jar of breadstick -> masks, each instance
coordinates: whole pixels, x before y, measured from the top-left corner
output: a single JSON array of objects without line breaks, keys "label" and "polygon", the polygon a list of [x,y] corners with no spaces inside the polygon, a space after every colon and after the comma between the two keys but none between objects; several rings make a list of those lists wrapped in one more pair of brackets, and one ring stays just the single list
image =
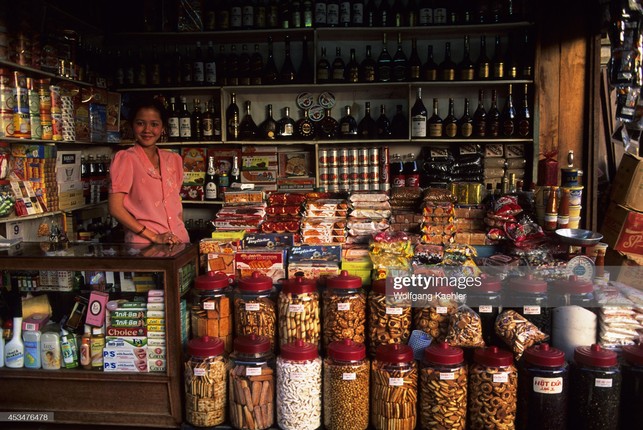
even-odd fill
[{"label": "jar of breadstick", "polygon": [[262,430],[272,427],[274,423],[275,403],[275,359],[271,349],[270,340],[266,337],[252,334],[235,338],[233,345],[233,352],[230,356],[229,387],[229,404],[230,424],[236,429],[251,429]]},{"label": "jar of breadstick", "polygon": [[238,282],[237,286],[234,290],[235,332],[236,336],[242,336],[252,334],[268,337],[271,347],[274,351],[276,340],[277,319],[276,290],[273,286],[273,279],[258,272],[253,272],[251,276],[241,278]]},{"label": "jar of breadstick", "polygon": [[412,309],[409,302],[397,299],[391,295],[387,297],[386,292],[386,279],[381,279],[373,282],[371,290],[368,295],[368,323],[369,355],[374,358],[377,348],[382,345],[395,344],[406,344],[411,334],[412,313]]},{"label": "jar of breadstick", "polygon": [[365,343],[366,313],[366,294],[362,287],[362,279],[358,276],[349,275],[347,271],[342,271],[340,275],[329,277],[326,283],[326,288],[322,294],[323,302],[323,332],[322,345],[325,350],[331,342],[349,339],[357,343]]},{"label": "jar of breadstick", "polygon": [[280,346],[298,339],[316,345],[319,349],[321,336],[320,307],[319,295],[315,280],[305,279],[302,275],[283,281],[283,286],[278,298],[279,332],[279,338]]},{"label": "jar of breadstick", "polygon": [[387,430],[391,429],[406,430],[412,430],[416,429],[417,413],[417,386],[418,376],[417,365],[414,359],[412,348],[407,345],[391,344],[378,347],[375,359],[372,363],[371,378],[371,424],[377,430]]},{"label": "jar of breadstick", "polygon": [[226,419],[227,379],[227,361],[224,356],[224,343],[220,338],[204,336],[189,341],[187,350],[189,357],[185,362],[184,371],[184,376],[186,415],[186,421],[193,426],[202,427],[208,427],[222,424]]},{"label": "jar of breadstick", "polygon": [[224,343],[225,352],[229,354],[232,349],[232,313],[230,296],[231,292],[228,275],[212,271],[204,275],[198,276],[195,281],[194,287],[191,292],[191,329],[193,338],[207,336],[221,339]]}]

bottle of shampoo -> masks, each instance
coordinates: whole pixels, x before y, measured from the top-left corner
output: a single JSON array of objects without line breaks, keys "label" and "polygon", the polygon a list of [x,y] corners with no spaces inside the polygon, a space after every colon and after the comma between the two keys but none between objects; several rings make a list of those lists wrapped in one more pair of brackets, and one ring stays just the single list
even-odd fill
[{"label": "bottle of shampoo", "polygon": [[47,332],[42,335],[41,342],[41,354],[42,368],[49,370],[56,370],[61,368],[61,352],[60,339],[58,333],[52,332]]},{"label": "bottle of shampoo", "polygon": [[24,344],[24,368],[41,369],[41,332],[38,330],[25,330],[22,337]]},{"label": "bottle of shampoo", "polygon": [[78,367],[78,349],[76,340],[75,336],[63,328],[61,328],[61,334],[60,338],[61,344],[62,354],[64,366],[69,369]]},{"label": "bottle of shampoo", "polygon": [[0,333],[0,368],[5,366],[4,365],[5,348],[5,344],[3,336]]},{"label": "bottle of shampoo", "polygon": [[80,363],[83,368],[89,370],[92,368],[91,361],[91,327],[88,325],[84,325],[84,333],[81,339],[80,354]]},{"label": "bottle of shampoo", "polygon": [[24,345],[21,334],[22,324],[22,317],[13,317],[13,335],[10,341],[5,346],[5,366],[11,368],[22,368],[24,365]]}]

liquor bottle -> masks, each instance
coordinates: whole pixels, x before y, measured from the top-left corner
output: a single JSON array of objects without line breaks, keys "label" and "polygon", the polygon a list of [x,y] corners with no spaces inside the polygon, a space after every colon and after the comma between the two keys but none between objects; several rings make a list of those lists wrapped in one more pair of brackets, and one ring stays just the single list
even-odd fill
[{"label": "liquor bottle", "polygon": [[252,117],[251,112],[251,101],[247,100],[245,103],[245,116],[241,121],[239,125],[239,136],[240,140],[253,140],[257,138],[258,133],[258,129]]},{"label": "liquor bottle", "polygon": [[423,65],[422,72],[423,79],[427,81],[436,81],[438,78],[438,68],[439,68],[438,64],[434,61],[433,56],[433,46],[428,44],[427,52],[428,50],[427,58],[427,62]]},{"label": "liquor bottle", "polygon": [[385,106],[383,103],[380,107],[380,115],[376,121],[376,129],[377,137],[381,139],[386,139],[391,137],[392,132],[391,127],[391,123],[385,113]]},{"label": "liquor bottle", "polygon": [[216,18],[215,16],[216,24],[216,29],[223,31],[230,29],[230,9],[226,1],[224,0],[219,6],[216,11]]},{"label": "liquor bottle", "polygon": [[265,66],[263,71],[262,80],[262,84],[271,85],[277,83],[279,73],[274,60],[273,45],[272,37],[270,35],[268,41],[268,58]]},{"label": "liquor bottle", "polygon": [[387,27],[391,26],[392,21],[391,16],[391,11],[389,3],[389,0],[380,0],[379,7],[377,11],[377,26],[382,27]]},{"label": "liquor bottle", "polygon": [[308,45],[307,36],[304,36],[302,47],[302,57],[300,65],[297,74],[297,79],[299,83],[305,83],[303,84],[313,83],[314,79],[314,74],[309,56],[308,49]]},{"label": "liquor bottle", "polygon": [[[174,52],[171,54],[170,63],[169,61],[170,66],[169,75],[170,85],[182,86],[182,55],[177,44],[175,46]],[[129,73],[132,70],[125,68],[125,83],[127,84],[130,78]],[[131,77],[133,80],[133,75]],[[129,56],[129,50],[128,53]]]},{"label": "liquor bottle", "polygon": [[486,38],[483,34],[480,38],[480,53],[477,62],[476,66],[477,72],[477,80],[485,80],[489,79],[491,74],[490,72],[491,64],[486,52]]},{"label": "liquor bottle", "polygon": [[487,114],[487,137],[492,138],[498,138],[500,131],[500,112],[497,106],[497,95],[496,90],[492,90],[491,106]]},{"label": "liquor bottle", "polygon": [[[383,45],[382,50],[378,58],[377,63],[377,67],[376,76],[378,82],[387,82],[391,81],[392,75],[392,59],[387,49],[387,40],[386,33],[384,33],[383,38]],[[386,3],[386,0],[383,0],[382,3]]]},{"label": "liquor bottle", "polygon": [[347,64],[344,73],[347,82],[354,83],[359,82],[360,66],[356,59],[355,54],[355,49],[350,49],[350,60]]},{"label": "liquor bottle", "polygon": [[370,102],[365,102],[365,115],[360,121],[357,128],[357,132],[358,138],[363,139],[375,139],[377,136],[377,126],[375,120],[371,117],[371,113]]},{"label": "liquor bottle", "polygon": [[240,174],[239,161],[239,157],[235,155],[233,158],[233,162],[229,177],[230,177],[230,184],[236,183],[240,182]]},{"label": "liquor bottle", "polygon": [[209,86],[216,85],[217,81],[217,71],[215,54],[213,45],[213,41],[209,41],[206,53],[206,58],[204,66],[205,68],[205,84]]},{"label": "liquor bottle", "polygon": [[520,74],[520,64],[518,61],[518,56],[515,55],[515,51],[517,47],[515,38],[510,37],[509,35],[507,45],[507,50],[505,54],[504,69],[506,79],[518,79]]},{"label": "liquor bottle", "polygon": [[460,5],[459,17],[460,19],[459,24],[463,25],[475,24],[475,12],[472,8],[471,3],[463,1]]},{"label": "liquor bottle", "polygon": [[407,7],[407,19],[406,24],[410,27],[414,27],[418,26],[419,22],[419,7],[416,0],[409,0]]},{"label": "liquor bottle", "polygon": [[250,56],[248,52],[248,48],[246,44],[242,44],[242,52],[239,57],[238,66],[238,81],[239,85],[250,85]]},{"label": "liquor bottle", "polygon": [[464,112],[461,118],[459,119],[458,124],[459,133],[460,137],[467,138],[471,137],[473,133],[473,119],[470,115],[469,99],[465,97],[464,104]]},{"label": "liquor bottle", "polygon": [[528,84],[525,84],[524,91],[524,95],[521,107],[518,112],[517,127],[517,133],[519,137],[529,137],[531,134],[531,116],[529,107],[528,94]]},{"label": "liquor bottle", "polygon": [[412,50],[411,54],[409,58],[408,67],[408,77],[410,81],[417,81],[421,80],[421,76],[422,64],[418,53],[417,46],[417,39],[413,37],[412,42]]},{"label": "liquor bottle", "polygon": [[403,27],[407,26],[407,13],[402,0],[394,0],[393,5],[391,9],[391,22],[392,26],[397,27]]},{"label": "liquor bottle", "polygon": [[491,1],[490,15],[490,19],[492,23],[498,23],[502,22],[503,18],[503,8],[504,2],[499,1],[495,1]]},{"label": "liquor bottle", "polygon": [[372,57],[371,46],[367,44],[366,49],[366,55],[365,59],[361,62],[360,67],[360,75],[359,82],[375,82],[376,76],[376,69],[377,65],[375,61]]},{"label": "liquor bottle", "polygon": [[233,44],[231,47],[231,52],[227,56],[226,61],[226,65],[227,85],[234,86],[239,85],[239,58],[236,52],[236,45]]},{"label": "liquor bottle", "polygon": [[502,51],[501,40],[500,36],[496,36],[495,41],[495,46],[494,55],[492,59],[492,79],[503,79],[505,76],[505,66],[503,53]]},{"label": "liquor bottle", "polygon": [[315,126],[313,122],[309,118],[308,110],[303,110],[303,117],[298,120],[295,125],[295,132],[297,137],[301,139],[309,140],[314,138],[315,132]]},{"label": "liquor bottle", "polygon": [[363,26],[368,27],[375,27],[378,25],[377,12],[377,8],[375,4],[375,0],[365,0],[364,15],[364,22]]},{"label": "liquor bottle", "polygon": [[242,27],[245,29],[251,29],[255,28],[255,2],[250,0],[246,0],[242,7]]},{"label": "liquor bottle", "polygon": [[200,99],[194,99],[193,102],[194,110],[191,116],[191,140],[196,141],[202,141],[202,116],[200,104]]},{"label": "liquor bottle", "polygon": [[337,27],[339,24],[339,15],[340,13],[339,0],[326,0],[326,25],[329,27]]},{"label": "liquor bottle", "polygon": [[448,114],[445,118],[443,122],[443,132],[445,137],[453,138],[458,135],[458,120],[455,115],[454,110],[454,99],[449,97],[449,107]]},{"label": "liquor bottle", "polygon": [[403,112],[403,106],[399,104],[396,107],[396,113],[393,117],[391,121],[391,137],[398,139],[407,139],[409,134],[409,125],[406,117]]},{"label": "liquor bottle", "polygon": [[267,0],[261,0],[255,5],[254,9],[255,15],[254,20],[254,24],[255,28],[260,29],[267,29],[267,19],[268,9],[269,5]]},{"label": "liquor bottle", "polygon": [[135,71],[135,82],[138,87],[143,87],[148,85],[147,77],[148,79],[147,66],[147,60],[141,49],[139,49]]},{"label": "liquor bottle", "polygon": [[421,0],[419,8],[418,20],[420,26],[428,26],[433,25],[433,0]]},{"label": "liquor bottle", "polygon": [[440,79],[443,80],[450,81],[455,80],[456,68],[456,64],[452,61],[451,56],[451,49],[450,42],[445,42],[445,57],[443,62],[439,65],[439,69]]},{"label": "liquor bottle", "polygon": [[331,66],[332,70],[331,77],[332,75],[332,81],[337,82],[345,82],[346,79],[345,74],[345,64],[341,56],[341,48],[336,46],[336,56]]},{"label": "liquor bottle", "polygon": [[357,137],[357,123],[355,119],[351,114],[351,108],[347,105],[345,108],[345,116],[340,119],[339,126],[339,137],[342,139],[352,139]]},{"label": "liquor bottle", "polygon": [[417,93],[416,100],[411,110],[411,138],[427,138],[427,125],[428,113],[426,108],[423,103],[421,95],[422,95],[421,88],[417,88]]},{"label": "liquor bottle", "polygon": [[325,110],[325,115],[323,119],[319,122],[317,124],[316,134],[319,139],[335,139],[338,133],[338,122],[332,117],[332,113],[330,107]]},{"label": "liquor bottle", "polygon": [[479,89],[479,101],[477,109],[474,113],[473,120],[473,128],[475,137],[482,138],[487,137],[487,115],[486,111],[484,107],[484,91]]},{"label": "liquor bottle", "polygon": [[447,4],[446,0],[436,0],[435,5],[433,11],[433,21],[434,25],[444,25],[448,24],[448,20],[449,12],[446,6]]},{"label": "liquor bottle", "polygon": [[502,136],[506,137],[510,137],[516,135],[517,124],[518,123],[516,110],[513,103],[512,86],[510,83],[509,87],[509,91],[501,114],[500,123],[500,127]]},{"label": "liquor bottle", "polygon": [[292,139],[294,136],[295,126],[295,122],[290,116],[290,111],[289,107],[285,107],[284,109],[285,115],[277,123],[277,131],[276,135],[277,139]]},{"label": "liquor bottle", "polygon": [[222,122],[221,113],[218,107],[218,103],[211,102],[211,108],[213,115],[213,127],[214,141],[218,141],[222,140]]},{"label": "liquor bottle", "polygon": [[284,29],[290,28],[291,20],[291,8],[292,4],[291,1],[279,1],[279,23],[278,27]]},{"label": "liquor bottle", "polygon": [[155,86],[160,86],[161,82],[161,63],[159,57],[158,51],[156,46],[153,46],[152,53],[152,59],[151,63],[149,67],[149,76],[148,81],[150,85]]},{"label": "liquor bottle", "polygon": [[476,68],[470,57],[470,45],[469,36],[465,34],[464,39],[464,50],[463,59],[459,65],[458,64],[459,78],[460,80],[469,81],[475,79],[475,74]]},{"label": "liquor bottle", "polygon": [[170,97],[170,108],[168,116],[168,136],[170,141],[180,141],[180,130],[179,113],[176,108],[176,101],[175,97]]},{"label": "liquor bottle", "polygon": [[277,127],[276,122],[273,117],[272,104],[268,104],[266,107],[266,118],[259,126],[259,138],[267,140],[274,140],[276,137],[276,133]]},{"label": "liquor bottle", "polygon": [[360,27],[364,26],[365,4],[364,0],[355,0],[352,2],[351,13],[351,26],[356,27]]},{"label": "liquor bottle", "polygon": [[391,188],[401,188],[406,186],[406,178],[404,172],[404,164],[400,154],[394,153],[391,158],[390,168],[391,180]]},{"label": "liquor bottle", "polygon": [[314,21],[315,27],[323,27],[327,26],[327,7],[326,0],[316,0],[314,8]]},{"label": "liquor bottle", "polygon": [[192,69],[193,85],[203,85],[205,82],[205,70],[202,50],[200,41],[198,41],[196,41],[195,56],[192,65]]},{"label": "liquor bottle", "polygon": [[329,82],[331,77],[330,70],[331,66],[326,56],[326,48],[322,46],[321,51],[321,56],[318,62],[316,67],[317,83],[324,83]]},{"label": "liquor bottle", "polygon": [[400,82],[408,80],[408,63],[407,58],[403,51],[401,33],[398,33],[398,46],[395,54],[393,58],[392,76],[394,81]]},{"label": "liquor bottle", "polygon": [[214,201],[218,199],[218,185],[217,170],[215,164],[215,160],[214,156],[208,156],[208,164],[204,184],[204,199],[207,201]]},{"label": "liquor bottle", "polygon": [[477,7],[475,13],[475,21],[480,24],[485,24],[490,23],[490,0],[481,0],[477,2]]},{"label": "liquor bottle", "polygon": [[218,54],[216,58],[216,68],[218,72],[218,76],[217,77],[218,81],[217,83],[222,86],[227,85],[227,75],[226,71],[227,61],[227,56],[225,52],[225,45],[220,45]]},{"label": "liquor bottle", "polygon": [[231,141],[235,140],[239,140],[239,109],[236,103],[236,94],[231,92],[231,101],[226,111],[226,139]]},{"label": "liquor bottle", "polygon": [[302,27],[307,28],[312,28],[314,19],[313,14],[313,0],[302,0],[302,11],[301,15],[302,23]]},{"label": "liquor bottle", "polygon": [[416,159],[414,153],[410,153],[405,156],[403,163],[403,170],[405,178],[405,187],[419,187],[420,181],[420,175],[419,170]]},{"label": "liquor bottle", "polygon": [[296,79],[296,75],[294,66],[292,62],[290,50],[290,40],[289,36],[285,36],[285,55],[284,62],[281,69],[280,76],[280,82],[285,84],[288,83],[295,83]]},{"label": "liquor bottle", "polygon": [[347,0],[340,0],[339,5],[339,27],[349,27],[351,24],[351,2]]},{"label": "liquor bottle", "polygon": [[243,16],[242,9],[242,5],[238,2],[232,2],[230,9],[230,30],[240,30],[242,26],[242,20]]},{"label": "liquor bottle", "polygon": [[526,79],[528,80],[533,79],[533,53],[531,44],[530,39],[530,35],[528,31],[525,31],[523,41],[521,52],[522,53],[521,68],[520,75],[522,79]]},{"label": "liquor bottle", "polygon": [[206,102],[206,107],[202,117],[201,124],[201,131],[202,139],[206,141],[214,141],[214,109],[212,101]]},{"label": "liquor bottle", "polygon": [[439,137],[443,137],[443,119],[439,116],[438,107],[438,99],[434,97],[433,102],[433,115],[429,118],[427,122],[428,124],[427,129],[428,137],[434,138]]},{"label": "liquor bottle", "polygon": [[179,125],[180,141],[188,141],[192,139],[192,129],[191,116],[189,110],[188,112],[186,97],[181,97],[181,110],[179,114]]},{"label": "liquor bottle", "polygon": [[191,50],[188,46],[186,53],[182,58],[181,69],[181,81],[184,86],[191,86],[193,83],[193,74],[192,65],[193,65],[192,61]]},{"label": "liquor bottle", "polygon": [[254,52],[250,59],[250,85],[262,85],[263,63],[263,59],[259,50],[259,44],[254,44]]},{"label": "liquor bottle", "polygon": [[279,0],[270,0],[269,6],[267,9],[267,24],[268,28],[274,29],[275,28],[279,28]]}]

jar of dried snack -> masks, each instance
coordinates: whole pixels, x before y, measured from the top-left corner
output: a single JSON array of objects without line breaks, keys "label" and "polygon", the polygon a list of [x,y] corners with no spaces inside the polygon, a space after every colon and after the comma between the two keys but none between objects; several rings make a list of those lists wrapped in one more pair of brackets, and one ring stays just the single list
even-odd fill
[{"label": "jar of dried snack", "polygon": [[194,287],[191,292],[191,329],[193,338],[206,336],[220,338],[224,343],[226,353],[230,353],[232,349],[232,320],[230,296],[231,292],[229,279],[226,274],[211,271],[205,275],[199,276],[195,279]]},{"label": "jar of dried snack", "polygon": [[270,341],[267,337],[252,334],[235,338],[233,345],[233,352],[230,356],[229,387],[230,424],[236,429],[257,429],[262,430],[273,426],[274,422],[275,382],[274,375],[275,359],[271,349]]},{"label": "jar of dried snack", "polygon": [[551,347],[546,343],[528,348],[521,359],[519,369],[519,389],[516,428],[520,430],[555,430],[567,428],[568,402],[570,388],[569,381],[569,371],[563,351]]},{"label": "jar of dried snack", "polygon": [[462,348],[450,346],[446,343],[434,343],[425,349],[420,374],[420,416],[421,428],[446,428],[456,430],[464,430],[466,426],[467,402],[467,369],[464,359],[464,354]]},{"label": "jar of dried snack", "polygon": [[544,334],[551,335],[551,311],[548,300],[548,291],[547,282],[543,280],[535,278],[531,275],[521,277],[513,277],[508,282],[508,287],[507,296],[505,302],[509,305],[506,309],[512,309],[520,314],[539,328]]},{"label": "jar of dried snack", "polygon": [[593,345],[577,347],[574,354],[574,363],[572,367],[572,380],[571,413],[570,420],[577,428],[587,430],[614,430],[618,429],[621,389],[621,374],[617,360],[617,353],[604,349],[598,344]]},{"label": "jar of dried snack", "polygon": [[641,426],[641,405],[643,405],[643,344],[638,346],[630,345],[623,347],[623,357],[624,361],[622,369],[621,418],[622,424],[638,422]]},{"label": "jar of dried snack", "polygon": [[281,345],[281,354],[277,359],[277,378],[276,383],[277,405],[277,422],[280,429],[287,430],[314,430],[321,427],[322,397],[322,364],[318,351],[318,344],[306,343],[300,340]]},{"label": "jar of dried snack", "polygon": [[398,429],[403,430],[415,430],[417,418],[417,365],[414,359],[412,348],[407,345],[391,344],[378,347],[375,359],[372,363],[371,380],[371,425],[378,430]]},{"label": "jar of dried snack", "polygon": [[321,332],[319,295],[315,280],[306,279],[302,276],[296,276],[295,278],[284,281],[283,286],[278,298],[279,332],[279,340],[281,345],[292,342],[297,339],[320,346]]},{"label": "jar of dried snack", "polygon": [[467,290],[466,304],[479,315],[482,327],[482,332],[483,338],[487,346],[494,345],[500,346],[502,343],[495,334],[494,324],[501,310],[502,304],[502,282],[500,278],[482,275],[480,286],[473,286]]},{"label": "jar of dried snack", "polygon": [[495,346],[476,349],[473,356],[473,362],[469,371],[469,382],[468,411],[469,429],[476,430],[507,428],[514,428],[516,414],[517,382],[518,378],[512,354]]},{"label": "jar of dried snack", "polygon": [[421,306],[414,307],[414,311],[413,318],[415,329],[421,330],[428,334],[434,339],[441,342],[445,340],[447,335],[451,316],[457,312],[458,304],[454,297],[454,292],[453,288],[447,287],[435,287],[428,290],[432,297],[423,303],[417,303]]},{"label": "jar of dried snack", "polygon": [[328,278],[325,289],[322,295],[323,301],[323,335],[322,344],[325,350],[331,342],[350,339],[357,343],[364,343],[365,338],[366,314],[366,295],[362,287],[362,279],[357,276],[349,275],[347,271],[342,271],[340,275]]},{"label": "jar of dried snack", "polygon": [[366,350],[363,344],[354,342],[349,339],[329,343],[327,356],[323,364],[323,407],[324,427],[328,430],[364,430],[368,428],[369,420],[369,388],[370,364],[366,354]]},{"label": "jar of dried snack", "polygon": [[276,341],[276,291],[270,277],[263,275],[258,272],[254,272],[251,276],[245,277],[240,279],[234,291],[235,330],[236,336],[241,336],[253,333],[261,336],[265,336],[269,339],[273,349]]},{"label": "jar of dried snack", "polygon": [[368,328],[369,352],[370,356],[375,356],[376,350],[381,345],[396,344],[406,344],[411,334],[412,309],[409,303],[397,300],[392,296],[386,297],[386,279],[381,279],[373,282],[371,289],[368,295],[368,305],[369,309]]},{"label": "jar of dried snack", "polygon": [[550,306],[554,307],[576,305],[596,312],[597,303],[594,296],[592,281],[584,280],[572,274],[568,279],[554,281],[550,283],[549,288]]},{"label": "jar of dried snack", "polygon": [[226,419],[227,379],[227,361],[224,356],[224,342],[219,338],[204,336],[189,341],[187,350],[188,356],[184,368],[184,377],[186,417],[186,421],[192,425],[200,427],[208,427],[222,424]]}]

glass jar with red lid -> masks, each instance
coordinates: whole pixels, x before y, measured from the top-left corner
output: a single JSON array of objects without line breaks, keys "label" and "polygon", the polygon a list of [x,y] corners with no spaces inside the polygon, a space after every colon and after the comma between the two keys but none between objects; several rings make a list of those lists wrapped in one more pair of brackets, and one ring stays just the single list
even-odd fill
[{"label": "glass jar with red lid", "polygon": [[229,277],[223,273],[211,271],[204,275],[198,276],[191,291],[191,329],[193,338],[206,336],[220,338],[224,343],[226,353],[230,353],[232,349],[232,309],[230,297],[231,291]]},{"label": "glass jar with red lid", "polygon": [[244,277],[238,280],[236,288],[233,290],[235,318],[234,323],[236,336],[241,336],[251,334],[255,334],[265,336],[269,339],[274,350],[276,341],[277,321],[276,298],[276,289],[274,288],[272,278],[261,274],[260,272],[253,272],[251,276]]},{"label": "glass jar with red lid", "polygon": [[623,361],[622,370],[621,414],[621,423],[623,423],[622,429],[626,423],[638,423],[640,427],[643,423],[641,421],[641,407],[643,404],[643,345],[629,345],[623,347],[622,356]]},{"label": "glass jar with red lid", "polygon": [[514,310],[538,327],[544,334],[551,335],[551,308],[549,307],[548,286],[546,281],[536,278],[530,274],[525,276],[510,278],[507,283],[507,288],[505,294],[503,294],[503,302],[507,305],[506,309]]},{"label": "glass jar with red lid", "polygon": [[347,271],[342,271],[339,275],[327,278],[326,287],[322,294],[323,330],[322,345],[325,350],[331,342],[350,339],[357,343],[364,343],[365,337],[366,315],[366,294],[362,286],[362,279],[358,276],[349,275]]},{"label": "glass jar with red lid", "polygon": [[463,350],[458,347],[451,347],[447,342],[432,344],[424,350],[423,360],[420,372],[420,422],[422,428],[432,428],[441,426],[445,428],[465,430],[466,425],[468,380],[468,373]]},{"label": "glass jar with red lid", "polygon": [[443,343],[447,335],[451,316],[457,312],[458,308],[458,304],[454,297],[454,288],[438,286],[426,290],[430,294],[431,298],[423,303],[415,305],[413,311],[413,319],[415,328],[423,331],[428,334],[434,339]]},{"label": "glass jar with red lid", "polygon": [[481,322],[483,338],[487,346],[494,345],[501,345],[502,343],[495,334],[495,321],[502,308],[502,279],[492,276],[482,275],[480,278],[480,285],[474,285],[466,290],[466,305],[479,314]]},{"label": "glass jar with red lid", "polygon": [[368,335],[369,355],[374,358],[377,348],[382,345],[395,344],[406,344],[411,334],[412,314],[412,309],[409,302],[397,299],[392,295],[387,297],[386,290],[386,279],[380,279],[372,282],[371,290],[368,294]]},{"label": "glass jar with red lid", "polygon": [[278,297],[279,333],[279,339],[280,345],[292,342],[297,339],[320,346],[321,335],[320,306],[319,294],[316,280],[307,279],[302,276],[297,276],[290,279],[284,280]]},{"label": "glass jar with red lid", "polygon": [[553,307],[576,305],[591,310],[595,312],[597,305],[594,294],[593,282],[580,278],[574,275],[570,275],[567,279],[557,280],[550,283],[549,288],[550,305]]}]

